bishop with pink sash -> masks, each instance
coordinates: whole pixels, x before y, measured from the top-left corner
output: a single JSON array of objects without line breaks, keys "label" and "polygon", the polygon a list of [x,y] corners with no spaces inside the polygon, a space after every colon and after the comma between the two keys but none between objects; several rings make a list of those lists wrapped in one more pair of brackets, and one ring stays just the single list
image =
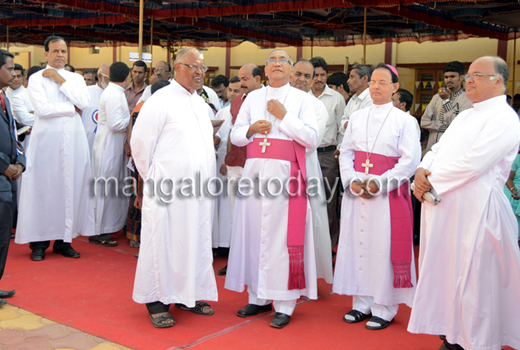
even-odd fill
[{"label": "bishop with pink sash", "polygon": [[296,305],[296,300],[301,296],[317,299],[317,282],[310,206],[306,191],[305,150],[315,146],[318,138],[317,120],[312,101],[309,95],[288,85],[291,63],[289,55],[281,50],[275,50],[269,56],[266,67],[266,72],[270,80],[270,86],[251,92],[243,104],[231,133],[231,142],[238,147],[247,146],[247,157],[235,205],[231,248],[229,257],[225,288],[242,293],[247,284],[249,296],[248,305],[239,311],[237,316],[246,317],[271,310],[271,300],[276,311],[270,326],[281,328],[287,325]]},{"label": "bishop with pink sash", "polygon": [[409,188],[409,180],[420,161],[421,150],[413,117],[394,107],[391,101],[392,93],[398,88],[397,77],[392,69],[383,67],[375,69],[372,73],[370,91],[375,105],[358,111],[351,116],[340,150],[340,165],[341,177],[345,190],[342,201],[340,238],[337,255],[333,289],[335,293],[353,296],[353,310],[344,316],[344,321],[351,323],[361,322],[366,318],[371,317],[365,326],[369,329],[381,329],[387,327],[397,313],[399,304],[412,305],[416,281],[412,235],[413,221]]}]

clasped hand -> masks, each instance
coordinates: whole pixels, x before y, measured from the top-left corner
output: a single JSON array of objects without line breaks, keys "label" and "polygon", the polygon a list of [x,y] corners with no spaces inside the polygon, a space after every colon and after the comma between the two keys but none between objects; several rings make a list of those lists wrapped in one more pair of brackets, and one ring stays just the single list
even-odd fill
[{"label": "clasped hand", "polygon": [[6,170],[5,169],[4,175],[12,182],[13,180],[17,180],[21,175],[24,169],[22,165],[18,163],[16,164],[10,164]]},{"label": "clasped hand", "polygon": [[353,193],[357,194],[362,198],[366,199],[370,199],[374,197],[379,191],[379,187],[376,182],[377,181],[358,181],[350,183],[350,186]]}]

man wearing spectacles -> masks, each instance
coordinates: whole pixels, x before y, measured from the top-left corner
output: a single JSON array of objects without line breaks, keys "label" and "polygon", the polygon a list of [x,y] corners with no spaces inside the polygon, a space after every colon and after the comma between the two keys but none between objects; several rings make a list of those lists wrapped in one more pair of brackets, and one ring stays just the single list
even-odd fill
[{"label": "man wearing spectacles", "polygon": [[[280,328],[287,326],[296,305],[296,300],[302,295],[312,299],[317,299],[316,263],[314,257],[314,242],[309,203],[305,188],[305,150],[316,146],[318,139],[317,118],[310,94],[289,86],[292,59],[284,50],[274,50],[267,57],[265,71],[270,85],[264,89],[252,91],[242,105],[230,137],[233,144],[240,147],[247,146],[247,157],[235,206],[232,237],[225,288],[241,293],[247,284],[249,297],[247,305],[236,313],[242,318],[270,311],[272,300],[276,313],[271,322],[271,327]],[[249,195],[242,184],[257,181],[261,193]],[[295,178],[290,184],[286,181],[291,177]]]},{"label": "man wearing spectacles", "polygon": [[[151,85],[159,81],[171,81],[171,65],[164,61],[159,61],[157,64],[153,74],[150,81],[150,85],[146,86],[146,87],[142,95],[139,99],[136,105],[147,100],[151,95]],[[130,110],[131,114],[134,110]]]},{"label": "man wearing spectacles", "polygon": [[212,79],[211,83],[211,87],[215,92],[219,98],[221,108],[227,107],[230,103],[228,100],[227,94],[227,90],[229,85],[229,80],[226,76],[222,75],[219,75]]},{"label": "man wearing spectacles", "polygon": [[90,102],[88,107],[82,111],[82,120],[88,140],[90,155],[92,154],[94,139],[97,131],[98,115],[99,103],[101,95],[109,83],[109,72],[110,64],[102,64],[98,70],[97,74],[98,80],[97,84],[89,86],[87,88],[90,95]]},{"label": "man wearing spectacles", "polygon": [[461,112],[472,107],[472,103],[468,99],[462,87],[464,79],[464,65],[456,60],[447,64],[444,68],[444,84],[446,85],[439,88],[438,94],[434,95],[427,107],[421,119],[421,127],[429,131],[429,136],[427,145],[423,152],[423,156],[429,151],[434,144],[438,142],[450,124],[457,116]]},{"label": "man wearing spectacles", "polygon": [[409,192],[409,180],[420,161],[420,149],[416,119],[393,106],[392,96],[399,88],[397,71],[393,66],[381,63],[370,73],[369,90],[374,105],[354,112],[348,124],[340,150],[339,161],[342,181],[345,189],[342,201],[341,218],[341,229],[336,260],[333,289],[335,293],[352,296],[352,310],[344,315],[343,320],[348,323],[359,323],[369,318],[364,327],[371,330],[380,330],[389,326],[399,309],[399,304],[412,305],[416,281],[412,234],[413,222]]},{"label": "man wearing spectacles", "polygon": [[[169,312],[170,304],[175,303],[177,308],[208,316],[215,312],[204,300],[217,300],[216,282],[212,264],[212,219],[214,198],[206,193],[197,194],[182,190],[188,186],[189,180],[205,184],[216,175],[215,151],[213,144],[213,128],[207,113],[207,106],[197,93],[204,79],[204,56],[195,48],[190,47],[179,50],[174,63],[175,76],[171,84],[155,92],[143,105],[132,131],[131,143],[132,153],[136,167],[145,184],[142,211],[141,244],[132,300],[141,304],[146,304],[152,324],[157,328],[172,327],[176,321]],[[175,188],[168,192],[162,190],[155,196],[145,188],[150,181],[156,185],[172,183],[176,186],[180,182],[182,187]]]},{"label": "man wearing spectacles", "polygon": [[[444,342],[440,349],[500,349],[505,347],[520,348],[518,297],[520,293],[520,252],[518,248],[518,224],[509,202],[504,192],[504,185],[509,177],[512,164],[518,153],[520,137],[520,128],[518,116],[507,103],[505,94],[509,74],[508,65],[503,59],[496,56],[483,56],[470,65],[466,82],[466,96],[474,104],[473,108],[464,111],[456,118],[440,140],[425,156],[415,173],[415,195],[422,203],[421,238],[419,282],[408,328],[409,332],[440,335]],[[443,199],[436,207],[424,201],[423,194],[432,189]]]}]

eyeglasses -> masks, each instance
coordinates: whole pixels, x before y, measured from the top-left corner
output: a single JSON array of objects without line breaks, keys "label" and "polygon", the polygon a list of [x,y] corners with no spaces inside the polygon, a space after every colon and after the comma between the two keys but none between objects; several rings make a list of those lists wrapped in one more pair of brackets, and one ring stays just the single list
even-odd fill
[{"label": "eyeglasses", "polygon": [[99,74],[107,78],[109,78],[109,76],[105,74],[101,73]]},{"label": "eyeglasses", "polygon": [[270,58],[266,60],[267,64],[276,64],[274,63],[279,62],[281,64],[285,64],[289,63],[289,59],[287,58],[280,58],[278,59],[274,58]]},{"label": "eyeglasses", "polygon": [[475,79],[478,77],[483,76],[490,76],[490,80],[493,80],[497,78],[497,75],[495,74],[489,74],[475,73],[473,74],[467,74],[464,76],[466,81],[470,79],[470,78],[474,80]]},{"label": "eyeglasses", "polygon": [[196,65],[186,64],[181,62],[177,62],[177,63],[188,67],[193,71],[198,71],[199,69],[204,73],[206,73],[208,71],[208,67],[204,66],[200,66]]},{"label": "eyeglasses", "polygon": [[381,87],[385,87],[391,84],[394,84],[383,80],[379,81],[370,80],[368,84],[370,86],[374,85],[373,86],[379,85]]}]

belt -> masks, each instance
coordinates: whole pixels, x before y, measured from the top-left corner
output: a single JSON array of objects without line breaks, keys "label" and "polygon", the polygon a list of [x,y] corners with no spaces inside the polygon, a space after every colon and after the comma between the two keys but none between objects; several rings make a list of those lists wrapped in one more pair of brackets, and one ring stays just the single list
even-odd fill
[{"label": "belt", "polygon": [[336,150],[336,146],[332,145],[331,146],[323,147],[316,148],[318,153],[327,152],[335,151]]}]

